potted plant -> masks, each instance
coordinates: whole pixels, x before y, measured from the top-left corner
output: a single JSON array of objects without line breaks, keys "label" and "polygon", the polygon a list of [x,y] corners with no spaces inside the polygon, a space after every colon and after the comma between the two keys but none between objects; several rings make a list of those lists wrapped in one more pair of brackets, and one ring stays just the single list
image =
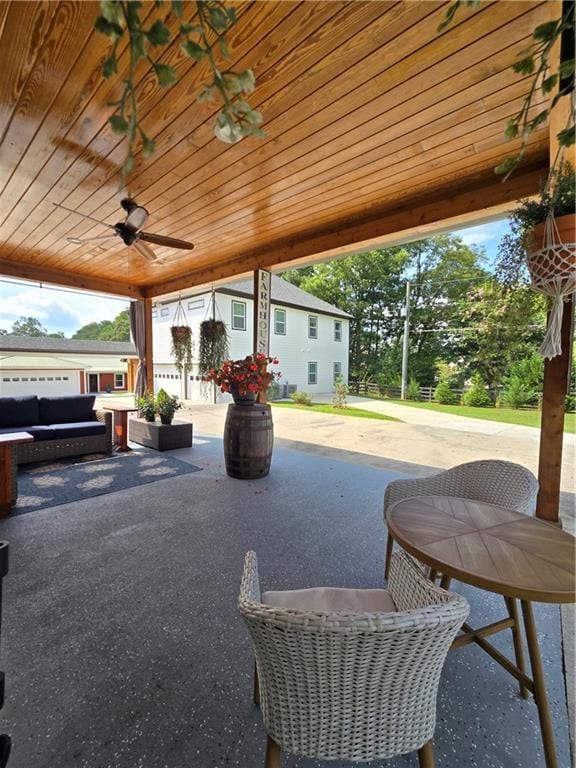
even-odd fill
[{"label": "potted plant", "polygon": [[260,352],[238,360],[225,360],[219,368],[210,370],[204,378],[205,381],[214,382],[224,394],[229,392],[232,396],[236,405],[247,406],[253,405],[257,394],[266,391],[272,382],[280,378],[282,374],[267,370],[268,364],[278,364],[278,358],[269,357]]},{"label": "potted plant", "polygon": [[192,329],[187,325],[175,325],[171,327],[171,336],[172,340],[171,353],[174,359],[175,366],[181,375],[192,366]]},{"label": "potted plant", "polygon": [[156,397],[156,411],[160,417],[161,423],[164,425],[171,425],[175,413],[181,405],[177,396],[168,394],[164,389],[160,389]]},{"label": "potted plant", "polygon": [[225,324],[220,320],[211,319],[203,321],[200,325],[199,362],[199,371],[200,375],[207,375],[209,371],[220,367],[228,355],[228,336]]},{"label": "potted plant", "polygon": [[155,421],[156,417],[156,404],[154,394],[150,392],[146,392],[142,397],[138,398],[137,403],[139,410],[139,415],[146,420],[145,421],[150,423]]},{"label": "potted plant", "polygon": [[536,198],[523,200],[509,217],[511,233],[504,237],[499,247],[499,270],[505,281],[514,282],[525,263],[528,269],[534,289],[552,298],[553,302],[547,333],[540,349],[541,354],[550,358],[561,353],[560,330],[564,298],[576,290],[576,233],[575,198],[576,176],[572,164],[565,162],[550,171],[546,184]]}]

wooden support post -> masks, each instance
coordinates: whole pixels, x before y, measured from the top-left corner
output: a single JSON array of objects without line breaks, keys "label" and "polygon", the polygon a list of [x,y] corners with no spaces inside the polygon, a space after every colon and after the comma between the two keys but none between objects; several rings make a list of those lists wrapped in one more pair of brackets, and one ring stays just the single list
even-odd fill
[{"label": "wooden support post", "polygon": [[145,328],[145,351],[146,373],[146,387],[147,391],[153,393],[154,389],[153,349],[152,299],[147,298],[143,300],[144,304]]},{"label": "wooden support post", "polygon": [[[267,271],[258,269],[254,271],[253,327],[253,346],[254,354],[261,353],[269,356],[270,311],[271,291],[271,273]],[[257,403],[266,403],[266,392],[260,392],[257,396]]]},{"label": "wooden support post", "polygon": [[[561,355],[546,361],[544,371],[543,395],[538,476],[539,490],[537,501],[536,516],[547,521],[559,523],[559,515],[565,400],[569,385],[571,354],[573,342],[574,294],[564,304],[562,326]],[[566,126],[571,107],[571,95],[562,98],[551,112],[549,131],[550,135],[549,157],[551,167],[561,159],[569,161],[574,167],[576,154],[574,145],[562,151],[559,147],[557,133]],[[552,53],[553,58],[564,60],[573,57],[573,34],[569,31]],[[567,12],[568,2],[563,0],[563,13]]]}]

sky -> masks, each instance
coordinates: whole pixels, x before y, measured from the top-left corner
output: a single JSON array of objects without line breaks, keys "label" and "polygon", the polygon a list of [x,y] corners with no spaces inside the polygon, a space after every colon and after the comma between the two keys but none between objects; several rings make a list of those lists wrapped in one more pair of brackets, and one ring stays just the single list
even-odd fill
[{"label": "sky", "polygon": [[[63,331],[66,337],[70,337],[78,328],[89,323],[104,320],[113,320],[128,304],[126,299],[109,298],[103,295],[82,293],[63,290],[6,280],[0,279],[0,327],[10,333],[13,323],[21,317],[36,317],[49,332]],[[499,240],[508,230],[507,220],[503,220],[486,224],[461,229],[452,233],[459,236],[468,245],[481,246],[484,250],[489,264],[494,261]]]}]

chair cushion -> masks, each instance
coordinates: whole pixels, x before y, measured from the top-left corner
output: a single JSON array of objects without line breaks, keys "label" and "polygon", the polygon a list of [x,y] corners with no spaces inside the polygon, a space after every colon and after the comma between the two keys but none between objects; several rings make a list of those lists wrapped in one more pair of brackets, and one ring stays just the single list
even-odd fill
[{"label": "chair cushion", "polygon": [[0,397],[0,428],[19,427],[27,424],[30,425],[41,423],[39,412],[39,402],[36,395],[28,395],[30,396],[8,397]]},{"label": "chair cushion", "polygon": [[95,395],[79,395],[75,396],[52,397],[39,399],[40,419],[40,423],[45,425],[64,424],[69,424],[73,422],[86,422],[95,420],[95,415],[93,409],[95,399]]},{"label": "chair cushion", "polygon": [[82,422],[60,423],[50,425],[55,439],[66,438],[84,437],[96,435],[105,434],[106,428],[104,424],[98,421],[80,421]]},{"label": "chair cushion", "polygon": [[7,428],[6,427],[0,428],[0,434],[27,432],[32,435],[35,441],[54,439],[54,432],[51,427],[43,425],[33,425],[31,426],[26,426]]},{"label": "chair cushion", "polygon": [[302,590],[284,591],[272,591],[264,592],[262,596],[262,604],[291,610],[336,613],[340,612],[355,613],[383,613],[396,612],[396,607],[388,591],[384,589],[311,588]]}]

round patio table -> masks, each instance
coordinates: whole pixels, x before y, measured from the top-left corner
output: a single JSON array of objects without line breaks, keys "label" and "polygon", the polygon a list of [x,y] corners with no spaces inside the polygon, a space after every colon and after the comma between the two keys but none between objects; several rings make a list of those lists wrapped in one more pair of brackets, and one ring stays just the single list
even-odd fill
[{"label": "round patio table", "polygon": [[[571,603],[575,601],[575,538],[552,524],[500,507],[467,499],[439,496],[406,498],[391,505],[387,513],[387,524],[390,535],[400,546],[430,568],[432,578],[442,573],[441,585],[447,588],[452,577],[466,584],[503,595],[508,611],[508,618],[475,630],[468,624],[463,624],[463,634],[456,638],[452,647],[457,648],[475,642],[519,681],[522,697],[533,693],[538,710],[547,768],[558,768],[555,745],[532,606],[532,601],[550,603]],[[485,639],[489,636],[506,629],[512,629],[516,661],[516,665]],[[516,599],[521,601],[522,611],[533,678],[526,674]]]}]

